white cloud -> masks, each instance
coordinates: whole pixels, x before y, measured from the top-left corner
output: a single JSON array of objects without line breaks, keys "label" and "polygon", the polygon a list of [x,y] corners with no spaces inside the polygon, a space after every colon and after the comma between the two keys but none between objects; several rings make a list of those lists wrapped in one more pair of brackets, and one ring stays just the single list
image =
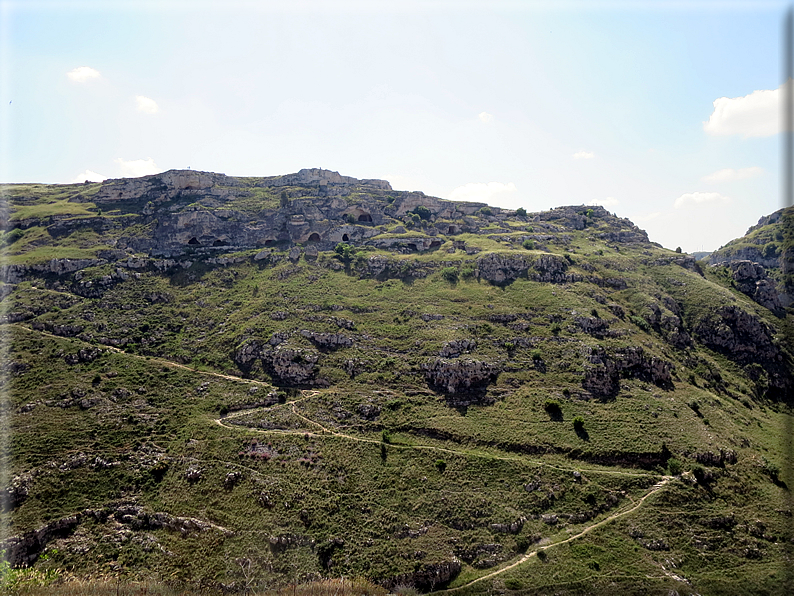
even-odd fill
[{"label": "white cloud", "polygon": [[613,197],[607,197],[603,199],[598,199],[591,201],[588,205],[596,206],[596,205],[605,207],[612,206],[619,204],[619,200]]},{"label": "white cloud", "polygon": [[716,192],[698,192],[686,193],[677,198],[674,202],[674,207],[678,209],[690,203],[697,204],[720,201],[721,202],[729,201],[729,198]]},{"label": "white cloud", "polygon": [[70,183],[82,183],[86,181],[96,182],[100,182],[106,179],[107,177],[87,169],[83,172],[76,176]]},{"label": "white cloud", "polygon": [[118,158],[113,161],[120,165],[123,177],[139,177],[159,173],[163,170],[157,166],[151,158],[134,160],[125,160]]},{"label": "white cloud", "polygon": [[66,74],[73,81],[81,83],[85,82],[91,79],[100,78],[100,73],[96,70],[87,66],[83,66],[74,69]]},{"label": "white cloud", "polygon": [[572,157],[575,159],[593,159],[595,156],[593,152],[590,152],[582,150],[573,154]]},{"label": "white cloud", "polygon": [[135,99],[137,104],[137,110],[144,113],[150,114],[154,114],[159,111],[159,107],[157,103],[153,100],[147,97],[141,95],[137,95]]},{"label": "white cloud", "polygon": [[484,111],[478,115],[478,118],[484,123],[488,123],[492,121],[494,117],[493,115]]},{"label": "white cloud", "polygon": [[714,110],[708,121],[703,123],[704,132],[715,135],[741,135],[745,137],[760,137],[771,136],[780,132],[781,126],[780,118],[782,94],[782,88],[771,90],[757,90],[746,96],[734,98],[721,97],[713,101]]},{"label": "white cloud", "polygon": [[498,182],[491,182],[489,183],[469,183],[456,188],[449,194],[448,199],[457,201],[484,202],[491,204],[498,198],[500,199],[517,191],[515,184],[511,182],[506,184]]},{"label": "white cloud", "polygon": [[715,184],[719,183],[736,181],[756,177],[763,173],[763,169],[759,167],[750,167],[748,168],[734,169],[728,168],[719,170],[702,178],[704,182]]}]

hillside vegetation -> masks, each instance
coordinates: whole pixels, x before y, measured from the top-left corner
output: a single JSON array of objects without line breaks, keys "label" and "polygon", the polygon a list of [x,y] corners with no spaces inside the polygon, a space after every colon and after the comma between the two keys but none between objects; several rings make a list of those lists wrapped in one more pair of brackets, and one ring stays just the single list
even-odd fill
[{"label": "hillside vegetation", "polygon": [[[0,464],[8,471],[1,515],[8,534],[2,545],[12,566],[51,571],[62,579],[135,581],[227,591],[267,590],[331,578],[364,578],[389,590],[473,594],[617,593],[786,594],[791,586],[787,568],[792,546],[791,482],[792,312],[783,298],[785,279],[759,265],[750,290],[746,271],[726,259],[714,267],[651,243],[641,229],[599,207],[563,207],[541,213],[525,213],[395,191],[385,181],[349,179],[320,169],[281,177],[233,178],[211,173],[179,172],[86,185],[6,185],[0,294],[5,348],[3,383],[7,437]],[[770,222],[772,239],[787,219]]]}]

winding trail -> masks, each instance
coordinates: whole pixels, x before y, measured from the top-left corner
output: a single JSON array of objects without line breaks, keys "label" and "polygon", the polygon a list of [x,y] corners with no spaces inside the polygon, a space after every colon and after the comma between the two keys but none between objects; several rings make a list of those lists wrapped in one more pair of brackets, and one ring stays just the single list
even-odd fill
[{"label": "winding trail", "polygon": [[629,514],[641,507],[645,500],[654,494],[670,481],[674,478],[670,476],[664,476],[661,481],[657,483],[643,496],[638,501],[628,508],[614,513],[587,527],[583,530],[563,540],[545,545],[544,546],[524,555],[517,560],[497,570],[472,580],[459,586],[433,592],[430,594],[438,594],[451,593],[462,589],[477,583],[496,577],[525,563],[534,557],[536,557],[538,552],[557,546],[565,544],[584,536],[593,530],[609,523],[614,520]]},{"label": "winding trail", "polygon": [[[242,431],[281,435],[297,435],[321,438],[334,437],[361,443],[381,445],[382,441],[347,434],[330,429],[300,413],[296,406],[303,401],[321,394],[318,390],[302,390],[301,398],[265,408],[261,407],[243,410],[214,419],[216,424],[225,429],[237,432]],[[622,517],[629,515],[641,507],[646,500],[660,490],[675,477],[669,476],[662,476],[660,481],[655,484],[640,498],[625,508],[609,515],[569,537],[537,548],[514,561],[494,571],[471,580],[462,585],[433,592],[430,594],[448,594],[501,575],[522,565],[538,555],[541,551],[571,542],[586,535],[592,531]],[[272,410],[281,406],[289,406],[292,414],[310,426],[315,427],[318,431],[278,429],[262,429],[236,425],[228,425],[225,421],[250,414],[259,410]],[[468,457],[480,457],[515,462],[529,463],[563,471],[572,471],[574,468],[567,468],[520,456],[500,456],[491,454],[457,450],[431,445],[408,445],[396,443],[389,443],[388,448],[409,450],[409,449],[434,451]],[[103,345],[105,349],[148,362],[185,370],[195,373],[242,383],[272,387],[270,383],[231,375],[201,370],[158,357],[149,357],[128,353],[116,347]],[[578,468],[581,471],[598,474],[605,474],[638,477],[658,477],[657,474]],[[11,323],[6,326],[19,328],[57,339],[71,339],[16,323]],[[78,339],[82,343],[91,344]]]}]

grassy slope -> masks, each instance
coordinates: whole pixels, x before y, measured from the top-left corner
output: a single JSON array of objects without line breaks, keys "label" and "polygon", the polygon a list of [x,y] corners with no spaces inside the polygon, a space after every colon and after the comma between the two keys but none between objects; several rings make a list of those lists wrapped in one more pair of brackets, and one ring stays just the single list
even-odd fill
[{"label": "grassy slope", "polygon": [[[689,327],[716,305],[734,303],[779,327],[780,322],[709,272],[705,278],[681,267],[648,264],[669,251],[636,247],[617,251],[593,239],[592,229],[575,234],[568,248],[575,272],[625,278],[629,288],[617,291],[583,282],[558,285],[519,280],[504,289],[471,279],[449,284],[437,271],[422,279],[377,281],[322,266],[331,258],[266,266],[250,261],[221,268],[199,262],[171,276],[149,271],[114,286],[97,299],[79,298],[53,277],[23,282],[3,303],[7,311],[26,315],[25,323],[5,327],[12,335],[6,386],[13,406],[11,452],[4,462],[14,474],[34,473],[28,497],[15,511],[2,513],[13,535],[88,508],[136,503],[150,510],[203,520],[224,528],[182,534],[164,529],[137,530],[112,522],[85,521],[75,533],[50,544],[59,550],[48,563],[82,575],[118,573],[215,585],[243,579],[235,559],[247,557],[264,585],[326,575],[390,578],[458,557],[464,568],[451,585],[460,586],[520,555],[578,532],[640,498],[669,470],[637,465],[636,454],[658,453],[664,444],[685,469],[697,469],[693,453],[730,448],[738,454],[738,463],[710,468],[713,480],[696,483],[672,480],[638,510],[565,545],[548,547],[545,563],[535,558],[500,576],[462,589],[473,594],[499,589],[543,592],[553,585],[570,590],[688,590],[719,593],[781,589],[788,491],[770,478],[769,469],[785,469],[789,416],[781,406],[763,402],[740,367],[703,347],[683,352],[668,345],[657,331],[643,332],[630,317],[615,319],[597,297],[622,305],[629,315],[646,316],[647,306],[669,295],[681,305]],[[233,414],[220,425],[214,421],[231,408],[263,398],[273,380],[256,366],[248,375],[260,383],[208,373],[244,376],[231,356],[247,340],[303,330],[342,333],[355,339],[355,347],[322,353],[319,372],[332,386],[300,392],[286,387],[278,405]],[[674,390],[626,379],[617,398],[604,401],[580,399],[584,347],[636,345],[677,365]],[[471,357],[501,364],[504,370],[488,391],[494,405],[453,409],[427,387],[419,367],[453,339],[476,339],[477,347]],[[627,335],[600,341],[576,330],[574,320],[594,310]],[[389,256],[428,264],[459,261],[462,268],[475,257],[443,252],[446,246],[422,256]],[[89,363],[68,364],[64,356],[125,339],[124,352],[108,350]],[[81,326],[81,338],[59,338],[29,328],[32,324]],[[535,255],[473,234],[465,240],[484,250]],[[362,404],[380,407],[380,416],[369,421],[357,412]],[[526,517],[518,534],[502,532],[492,524],[509,524]],[[549,398],[561,402],[561,419],[543,410]],[[84,280],[111,273],[111,266],[83,270]],[[314,349],[298,332],[285,345]],[[349,359],[361,365],[355,379],[343,371]],[[202,469],[201,479],[191,484],[185,476],[188,468]],[[230,471],[243,474],[232,489],[223,485]],[[582,415],[586,432],[576,433],[570,421]],[[513,327],[492,317],[520,314]],[[352,321],[354,330],[339,329],[333,318]],[[593,519],[565,520],[562,515],[585,513]],[[540,515],[559,515],[558,524],[549,526]],[[715,384],[708,371],[719,369],[723,382]],[[381,445],[383,429],[390,431],[391,444]],[[422,314],[444,315],[442,320],[424,320]],[[530,347],[517,347],[516,338],[527,338]],[[27,413],[16,408],[41,401]],[[253,450],[268,457],[240,456]],[[96,457],[118,465],[96,465]],[[541,367],[532,350],[541,350]]]}]

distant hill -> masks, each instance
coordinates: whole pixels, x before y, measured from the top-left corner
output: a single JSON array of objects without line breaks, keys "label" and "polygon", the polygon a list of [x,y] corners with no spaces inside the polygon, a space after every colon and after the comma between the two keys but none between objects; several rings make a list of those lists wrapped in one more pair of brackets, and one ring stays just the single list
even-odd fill
[{"label": "distant hill", "polygon": [[792,538],[789,500],[793,377],[789,211],[781,212],[709,256],[709,265],[651,243],[643,230],[599,207],[567,206],[535,214],[393,190],[386,180],[358,180],[320,169],[282,176],[238,178],[193,170],[78,185],[4,184],[0,319],[9,344],[3,363],[10,433],[5,464],[10,473],[2,493],[7,534],[2,546],[12,564],[82,578],[121,578],[230,593],[327,578],[363,578],[400,595],[455,587],[459,593],[640,593],[788,593],[784,570]]}]

